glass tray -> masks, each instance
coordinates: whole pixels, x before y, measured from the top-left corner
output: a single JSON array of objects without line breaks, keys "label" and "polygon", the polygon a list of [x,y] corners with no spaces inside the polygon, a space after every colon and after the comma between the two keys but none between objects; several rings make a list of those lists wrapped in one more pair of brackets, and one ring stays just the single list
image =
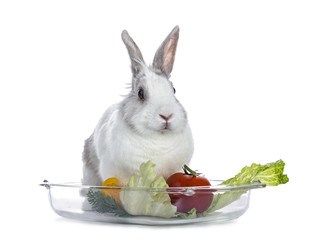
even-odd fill
[{"label": "glass tray", "polygon": [[[113,187],[91,186],[83,185],[79,182],[57,183],[51,183],[45,180],[41,185],[48,189],[49,197],[49,201],[52,208],[59,216],[86,221],[93,221],[115,223],[124,223],[150,225],[163,225],[184,224],[206,222],[218,222],[227,221],[238,218],[245,213],[248,208],[251,190],[265,187],[266,185],[256,181],[251,183],[238,185],[220,185],[224,181],[216,180],[210,181],[211,186],[207,187],[152,188],[139,188],[117,187]],[[177,215],[171,218],[166,218],[147,216],[139,216],[133,215],[120,217],[110,213],[100,213],[92,209],[88,201],[87,194],[90,190],[95,192],[103,190],[134,191],[138,194],[144,194],[147,192],[154,192],[175,195],[192,198],[193,195],[209,194],[213,194],[213,201],[219,200],[213,207],[213,211],[206,214],[201,214],[190,216]],[[199,198],[195,198],[195,201],[199,201]],[[202,203],[194,202],[195,205]]]}]

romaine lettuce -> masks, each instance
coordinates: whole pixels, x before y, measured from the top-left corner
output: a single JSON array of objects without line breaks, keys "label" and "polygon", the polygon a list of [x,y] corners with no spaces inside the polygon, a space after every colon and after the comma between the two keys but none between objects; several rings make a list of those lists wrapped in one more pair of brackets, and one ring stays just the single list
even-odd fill
[{"label": "romaine lettuce", "polygon": [[[247,167],[242,168],[241,172],[234,177],[220,183],[224,185],[243,184],[249,183],[255,180],[259,180],[260,182],[269,186],[276,186],[280,184],[286,184],[289,180],[287,175],[283,174],[285,163],[281,160],[263,165],[253,163],[250,167],[246,166]],[[240,198],[246,191],[237,191],[233,192],[226,192],[222,194],[215,194],[212,202],[209,208],[203,215],[211,214],[224,207],[232,203]]]},{"label": "romaine lettuce", "polygon": [[[161,217],[166,218],[174,217],[177,211],[177,207],[171,204],[170,198],[167,192],[163,191],[157,191],[151,188],[167,188],[168,186],[165,180],[162,176],[158,177],[154,171],[155,164],[149,161],[141,164],[139,174],[130,178],[128,183],[125,187],[133,187],[132,191],[130,188],[124,189],[120,192],[120,197],[121,203],[123,207],[129,214],[134,215],[145,215]],[[146,187],[152,189],[143,189],[139,190],[135,189],[135,187]]]},{"label": "romaine lettuce", "polygon": [[222,184],[228,185],[233,184],[240,184],[247,183],[251,182],[255,180],[259,180],[260,182],[265,184],[268,186],[276,186],[280,184],[284,184],[288,182],[289,180],[290,179],[286,176],[288,175],[283,174],[285,164],[281,159],[277,161],[263,165],[253,163],[250,167],[246,166],[247,167],[242,168],[241,172],[236,175],[236,176],[225,181]]}]

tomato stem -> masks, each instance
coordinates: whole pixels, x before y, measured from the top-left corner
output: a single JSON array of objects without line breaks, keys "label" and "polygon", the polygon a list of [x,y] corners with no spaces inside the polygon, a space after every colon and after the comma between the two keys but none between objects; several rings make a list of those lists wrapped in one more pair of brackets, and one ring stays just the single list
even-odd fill
[{"label": "tomato stem", "polygon": [[193,170],[185,164],[183,167],[184,173],[188,175],[198,176],[200,174],[198,173],[197,172]]}]

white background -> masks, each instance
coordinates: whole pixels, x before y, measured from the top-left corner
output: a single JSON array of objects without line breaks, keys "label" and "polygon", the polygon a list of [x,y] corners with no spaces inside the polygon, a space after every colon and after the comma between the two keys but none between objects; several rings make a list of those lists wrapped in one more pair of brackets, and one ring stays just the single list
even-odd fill
[{"label": "white background", "polygon": [[[318,1],[180,1],[176,0],[148,1],[0,1],[0,109],[1,189],[0,194],[1,234],[8,239],[31,237],[35,239],[97,239],[138,237],[142,239],[168,239],[173,236],[196,238],[224,239],[289,239],[293,237],[303,237],[307,239],[318,235],[318,224],[311,218],[319,216],[319,197],[318,184],[320,152],[320,68],[320,9]],[[39,187],[38,183],[45,179],[52,181],[78,181],[81,177],[81,154],[84,140],[91,134],[100,116],[107,107],[121,99],[131,78],[128,55],[120,37],[121,31],[126,28],[139,46],[146,61],[151,62],[156,49],[175,25],[180,25],[180,37],[172,79],[177,90],[177,96],[187,110],[195,141],[195,152],[191,166],[216,179],[224,179],[233,176],[244,166],[253,163],[265,163],[282,159],[286,162],[286,172],[291,180],[287,185],[253,191],[250,206],[247,212],[237,220],[221,224],[203,224],[183,226],[159,227],[80,222],[59,217],[50,209],[46,189]]]}]

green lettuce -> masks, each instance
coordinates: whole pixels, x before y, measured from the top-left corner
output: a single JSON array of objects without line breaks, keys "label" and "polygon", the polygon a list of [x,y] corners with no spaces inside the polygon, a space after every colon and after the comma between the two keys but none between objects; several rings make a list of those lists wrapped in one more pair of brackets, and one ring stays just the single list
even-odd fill
[{"label": "green lettuce", "polygon": [[171,201],[168,193],[163,191],[149,190],[144,189],[138,190],[133,188],[137,187],[158,188],[167,188],[168,186],[165,180],[162,176],[158,177],[154,171],[155,164],[150,161],[141,164],[139,174],[131,177],[126,187],[133,187],[132,191],[130,188],[124,189],[120,192],[120,199],[122,206],[125,210],[127,212],[132,215],[144,215],[168,218],[174,217],[176,215],[177,207],[171,204]]},{"label": "green lettuce", "polygon": [[[268,186],[276,186],[280,184],[285,184],[290,180],[286,174],[283,175],[285,163],[281,159],[275,162],[269,163],[264,165],[258,164],[253,163],[250,167],[248,166],[242,168],[241,172],[234,177],[227,180],[221,183],[223,185],[244,184],[252,182],[258,180],[262,183]],[[247,191],[232,191],[230,192],[226,192],[222,194],[215,194],[212,202],[210,206],[207,211],[202,214],[204,215],[216,213],[217,210],[221,209],[239,199]]]},{"label": "green lettuce", "polygon": [[241,172],[236,175],[236,176],[225,181],[221,184],[229,185],[234,184],[242,184],[251,182],[255,180],[259,180],[262,183],[267,185],[268,186],[276,186],[280,184],[284,184],[288,182],[289,180],[288,176],[284,174],[283,173],[285,165],[285,164],[281,159],[277,161],[263,165],[253,163],[250,167],[246,166],[247,167],[242,168]]},{"label": "green lettuce", "polygon": [[234,192],[226,192],[222,194],[215,194],[212,202],[208,209],[204,212],[203,211],[203,216],[205,216],[209,213],[212,213],[234,202],[235,201],[239,200],[242,195],[243,194],[247,192],[245,191],[236,191]]}]

